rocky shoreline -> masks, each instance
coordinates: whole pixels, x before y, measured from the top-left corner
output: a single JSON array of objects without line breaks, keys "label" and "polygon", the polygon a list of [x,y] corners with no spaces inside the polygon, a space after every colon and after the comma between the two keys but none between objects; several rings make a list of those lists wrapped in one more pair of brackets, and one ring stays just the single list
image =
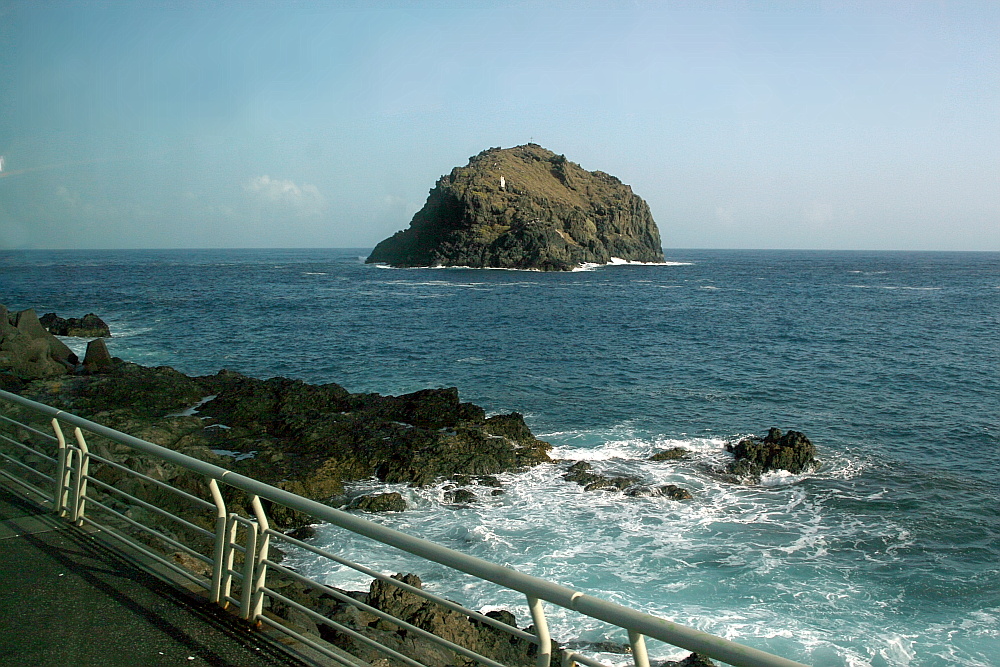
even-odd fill
[{"label": "rocky shoreline", "polygon": [[[518,412],[487,417],[484,408],[460,400],[457,388],[427,389],[399,396],[349,392],[335,383],[315,385],[280,377],[262,380],[225,370],[209,376],[190,377],[166,366],[151,368],[110,357],[102,337],[92,340],[82,361],[44,327],[32,309],[13,313],[0,304],[0,388],[70,412],[134,436],[235,471],[305,497],[353,511],[403,511],[407,505],[401,494],[389,492],[347,497],[347,484],[369,479],[420,486],[444,482],[447,504],[466,504],[477,500],[476,492],[504,493],[497,475],[554,462],[549,444],[535,437]],[[341,592],[424,629],[463,639],[468,647],[511,665],[533,665],[535,646],[377,579],[368,592]],[[735,460],[719,474],[733,483],[755,483],[763,473],[782,468],[798,474],[815,468],[814,445],[802,433],[772,429],[765,438],[747,438],[727,447]],[[287,596],[388,645],[404,642],[428,666],[465,665],[428,643],[398,637],[397,626],[376,619],[332,597],[290,581],[282,584]],[[692,500],[691,492],[671,484],[652,486],[632,477],[606,477],[582,462],[569,462],[563,478],[593,492],[616,492],[635,497],[662,497],[677,501]],[[91,448],[104,458],[127,462],[129,467],[175,487],[203,495],[203,478],[98,437]],[[305,629],[349,650],[366,652],[365,646],[276,604],[271,611],[306,625]],[[309,537],[309,519],[280,506],[269,508],[274,525],[299,537]],[[104,483],[126,489],[144,484],[104,465],[95,474]],[[669,463],[684,460],[689,452],[675,447],[652,455],[651,460]],[[414,574],[396,576],[417,589],[422,584]],[[227,502],[239,508],[244,500],[229,488]],[[676,665],[712,664],[695,655]],[[185,512],[167,499],[159,498],[167,509]],[[505,623],[515,624],[510,612],[497,612]],[[189,516],[194,523],[205,524],[205,517]]]}]

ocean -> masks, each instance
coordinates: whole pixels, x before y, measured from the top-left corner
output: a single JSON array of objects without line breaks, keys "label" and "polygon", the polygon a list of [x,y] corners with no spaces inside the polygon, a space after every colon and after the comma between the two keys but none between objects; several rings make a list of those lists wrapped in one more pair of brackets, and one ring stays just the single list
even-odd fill
[{"label": "ocean", "polygon": [[[567,273],[458,269],[395,269],[363,264],[368,249],[0,252],[0,304],[75,317],[94,311],[110,324],[109,350],[127,360],[202,376],[226,368],[257,377],[285,376],[315,383],[336,382],[353,392],[401,393],[449,385],[490,413],[520,411],[536,435],[552,443],[558,463],[502,477],[507,492],[463,507],[444,504],[444,489],[393,487],[409,498],[410,511],[373,517],[379,522],[493,561],[811,665],[889,666],[1000,665],[1000,253],[668,250],[666,265],[617,265]],[[729,459],[724,443],[773,427],[803,431],[817,446],[821,469],[805,475],[770,474],[757,486],[732,485],[715,472]],[[569,461],[587,460],[598,470],[686,487],[695,498],[684,502],[587,491],[561,478]],[[376,569],[417,572],[428,587],[481,609],[522,603],[386,550],[365,556]],[[553,634],[560,641],[626,640],[595,626],[579,627],[553,610]],[[293,553],[292,563],[337,585],[364,587],[365,580]],[[362,545],[322,527],[315,540],[348,554],[363,554]],[[675,445],[692,450],[688,461],[648,462],[649,455]],[[685,651],[653,644],[653,659],[683,656]],[[369,480],[355,490],[385,487]]]}]

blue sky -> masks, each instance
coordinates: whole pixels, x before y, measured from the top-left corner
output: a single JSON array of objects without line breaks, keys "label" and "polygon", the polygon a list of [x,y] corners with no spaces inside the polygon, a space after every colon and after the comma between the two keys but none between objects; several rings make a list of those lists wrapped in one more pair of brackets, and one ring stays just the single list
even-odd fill
[{"label": "blue sky", "polygon": [[1000,2],[471,2],[379,3],[13,2],[0,0],[0,232],[0,248],[368,247],[407,225],[438,177],[485,148],[536,142],[585,166],[617,175],[649,203],[667,248],[756,248],[1000,250]]}]

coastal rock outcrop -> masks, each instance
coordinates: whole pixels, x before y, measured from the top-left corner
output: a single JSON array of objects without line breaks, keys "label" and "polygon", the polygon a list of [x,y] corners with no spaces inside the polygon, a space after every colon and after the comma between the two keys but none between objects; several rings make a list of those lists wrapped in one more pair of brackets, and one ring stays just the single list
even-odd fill
[{"label": "coastal rock outcrop", "polygon": [[650,456],[647,460],[656,462],[665,461],[679,461],[689,458],[690,451],[682,447],[675,447],[658,452]]},{"label": "coastal rock outcrop", "polygon": [[[348,593],[370,607],[465,647],[500,663],[514,667],[533,667],[536,663],[537,645],[390,583],[375,579],[367,593]],[[472,664],[472,661],[404,629],[390,621],[345,603],[338,603],[326,615],[332,620],[409,656],[424,664],[459,667]],[[326,640],[369,663],[382,657],[367,644],[345,633],[321,625],[318,632]],[[496,610],[485,614],[492,619],[517,628],[516,619],[510,611]],[[422,589],[422,581],[414,574],[397,574],[392,578],[415,589]],[[559,665],[564,651],[552,641],[552,664]]]},{"label": "coastal rock outcrop", "polygon": [[50,333],[54,335],[95,338],[100,337],[111,337],[110,329],[106,323],[94,313],[85,314],[82,318],[63,318],[54,313],[47,313],[39,319],[42,326]]},{"label": "coastal rock outcrop", "polygon": [[538,145],[531,143],[507,149],[490,148],[471,158],[467,167],[457,167],[437,181],[423,208],[414,215],[410,227],[379,243],[366,261],[370,263],[384,263],[399,267],[456,266],[546,270],[570,270],[585,263],[606,264],[615,259],[651,263],[664,261],[659,231],[645,202],[617,178],[600,171],[590,171]]},{"label": "coastal rock outcrop", "polygon": [[785,433],[777,428],[771,428],[764,438],[756,437],[744,438],[734,445],[729,443],[725,448],[734,455],[734,462],[727,467],[727,473],[742,480],[758,481],[761,475],[769,471],[784,470],[796,474],[810,471],[819,465],[815,458],[815,446],[803,433],[791,430]]},{"label": "coastal rock outcrop", "polygon": [[[484,485],[498,473],[520,470],[549,460],[550,444],[536,439],[518,413],[487,417],[481,407],[460,401],[456,388],[423,390],[400,396],[351,393],[336,384],[313,385],[281,377],[261,380],[228,371],[193,379],[169,367],[150,368],[113,359],[99,373],[30,382],[21,387],[21,394],[149,441],[234,470],[308,498],[326,501],[344,494],[345,484],[374,477],[384,482],[425,485],[441,480],[465,478]],[[204,482],[153,460],[143,462],[141,454],[110,443],[100,445],[109,458],[126,456],[144,472],[184,488],[196,488]],[[396,511],[406,508],[403,499],[385,496],[356,507],[371,511]],[[276,505],[272,518],[278,527],[293,528],[302,525],[303,518]]]}]

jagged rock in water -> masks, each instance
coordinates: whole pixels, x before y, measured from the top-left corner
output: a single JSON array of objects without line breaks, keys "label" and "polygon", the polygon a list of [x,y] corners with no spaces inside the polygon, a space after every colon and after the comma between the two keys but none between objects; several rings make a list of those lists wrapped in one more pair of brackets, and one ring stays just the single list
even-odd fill
[{"label": "jagged rock in water", "polygon": [[445,491],[444,498],[444,503],[463,505],[477,501],[477,495],[469,489],[459,488],[457,489],[449,490]]},{"label": "jagged rock in water", "polygon": [[735,445],[727,445],[726,449],[734,454],[735,461],[726,469],[728,473],[742,479],[756,480],[764,473],[776,470],[784,470],[797,474],[814,469],[818,464],[815,458],[815,446],[803,433],[796,431],[789,431],[783,434],[779,428],[771,428],[764,438],[752,437],[741,440]]},{"label": "jagged rock in water", "polygon": [[646,486],[636,486],[626,489],[625,495],[633,497],[665,497],[674,500],[688,500],[693,498],[692,494],[687,490],[672,484],[662,484],[664,485]]},{"label": "jagged rock in water", "polygon": [[466,167],[457,167],[437,181],[422,209],[412,219],[410,227],[379,243],[366,261],[370,263],[386,263],[397,267],[456,266],[549,270],[570,270],[585,263],[608,264],[613,258],[641,262],[663,262],[660,234],[646,203],[617,178],[600,171],[591,172],[533,143],[508,149],[492,148],[472,157]]},{"label": "jagged rock in water", "polygon": [[57,335],[79,337],[111,337],[110,329],[106,323],[94,313],[89,313],[80,318],[63,318],[54,313],[47,313],[38,319],[42,326],[50,333]]},{"label": "jagged rock in water", "polygon": [[575,482],[584,487],[585,491],[605,490],[614,491],[623,491],[638,484],[640,480],[638,478],[621,476],[611,477],[592,472],[592,467],[587,461],[579,461],[571,466],[563,476],[564,480]]},{"label": "jagged rock in water", "polygon": [[689,450],[681,447],[674,447],[668,450],[664,450],[652,455],[647,459],[650,461],[671,461],[680,460],[688,458]]},{"label": "jagged rock in water", "polygon": [[406,510],[407,506],[405,500],[399,492],[389,492],[388,493],[372,494],[360,496],[351,501],[346,509],[351,510],[359,510],[369,512],[400,512]]}]

